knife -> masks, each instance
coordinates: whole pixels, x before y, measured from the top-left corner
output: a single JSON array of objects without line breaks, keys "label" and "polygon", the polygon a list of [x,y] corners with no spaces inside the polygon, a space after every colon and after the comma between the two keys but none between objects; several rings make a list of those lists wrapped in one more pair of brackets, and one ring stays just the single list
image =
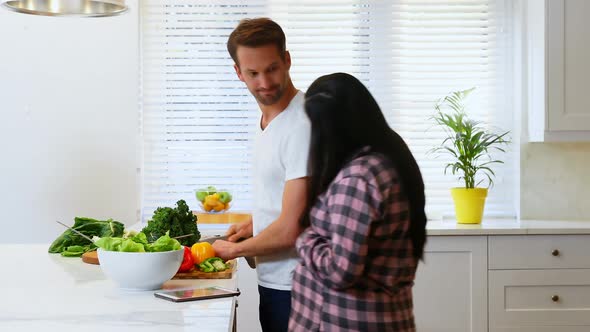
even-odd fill
[{"label": "knife", "polygon": [[84,238],[88,240],[92,243],[94,243],[94,242],[91,238],[84,234],[70,227],[65,224],[60,222],[61,221],[55,221],[58,223],[67,228],[71,231]]},{"label": "knife", "polygon": [[207,242],[211,244],[212,244],[217,240],[222,240],[227,241],[228,237],[229,236],[223,235],[211,235],[213,236],[209,236],[202,238],[201,238],[199,242]]}]

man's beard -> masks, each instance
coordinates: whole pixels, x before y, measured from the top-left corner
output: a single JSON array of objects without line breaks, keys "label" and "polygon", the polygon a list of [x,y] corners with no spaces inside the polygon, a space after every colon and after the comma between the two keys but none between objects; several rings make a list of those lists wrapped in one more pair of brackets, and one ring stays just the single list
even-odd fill
[{"label": "man's beard", "polygon": [[274,91],[275,89],[275,93],[271,95],[264,95],[258,91],[257,90],[255,94],[254,95],[258,102],[259,102],[264,105],[272,105],[276,103],[280,100],[284,93],[285,89],[280,86],[281,85],[277,85],[272,88]]}]

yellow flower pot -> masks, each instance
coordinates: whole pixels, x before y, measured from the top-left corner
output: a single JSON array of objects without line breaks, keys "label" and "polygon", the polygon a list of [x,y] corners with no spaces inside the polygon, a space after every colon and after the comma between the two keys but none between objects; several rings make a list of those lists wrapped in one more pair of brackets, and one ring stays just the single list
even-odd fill
[{"label": "yellow flower pot", "polygon": [[465,224],[479,224],[482,220],[485,202],[488,190],[487,188],[452,188],[451,192],[455,205],[456,218],[458,223]]}]

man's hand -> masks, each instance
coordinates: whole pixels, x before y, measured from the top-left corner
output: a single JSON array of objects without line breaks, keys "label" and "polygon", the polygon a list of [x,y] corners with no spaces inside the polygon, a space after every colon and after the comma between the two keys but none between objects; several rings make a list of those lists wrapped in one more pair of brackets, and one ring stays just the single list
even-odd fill
[{"label": "man's hand", "polygon": [[237,244],[228,241],[220,240],[216,240],[212,245],[215,252],[216,256],[221,258],[226,261],[232,259],[236,258],[237,256],[235,252],[235,248]]},{"label": "man's hand", "polygon": [[253,223],[251,218],[250,220],[245,222],[234,224],[227,230],[226,234],[229,242],[237,242],[243,238],[245,239],[253,236]]},{"label": "man's hand", "polygon": [[[300,219],[306,209],[308,186],[309,179],[305,177],[286,181],[283,193],[281,213],[278,219],[274,220],[271,224],[255,236],[252,237],[253,229],[251,221],[230,227],[227,232],[228,237],[228,241],[237,241],[226,243],[221,242],[213,249],[219,250],[221,254],[233,257],[253,257],[274,254],[280,251],[290,249],[294,247],[296,239],[302,231],[300,223]],[[247,239],[240,241],[242,237],[247,237]]]}]

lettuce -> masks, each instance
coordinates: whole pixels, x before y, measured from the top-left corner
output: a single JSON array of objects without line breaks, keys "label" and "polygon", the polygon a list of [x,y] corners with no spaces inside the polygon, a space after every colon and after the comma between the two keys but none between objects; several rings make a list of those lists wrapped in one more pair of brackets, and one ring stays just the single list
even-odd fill
[{"label": "lettuce", "polygon": [[171,238],[167,233],[159,238],[153,243],[148,243],[145,233],[140,233],[130,238],[125,239],[123,238],[119,238],[107,237],[101,238],[94,243],[96,246],[108,251],[133,252],[160,252],[178,250],[182,248],[182,247],[178,240]]}]

